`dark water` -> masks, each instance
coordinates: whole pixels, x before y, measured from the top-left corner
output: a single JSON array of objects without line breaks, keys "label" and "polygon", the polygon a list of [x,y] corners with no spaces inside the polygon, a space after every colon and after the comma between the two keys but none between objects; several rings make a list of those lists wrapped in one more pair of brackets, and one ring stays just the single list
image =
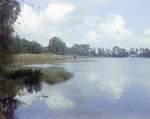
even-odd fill
[{"label": "dark water", "polygon": [[[18,99],[19,99],[27,104],[19,107],[15,112],[15,115],[20,119],[27,119],[25,118],[34,119],[48,119],[52,118],[57,119],[142,119],[150,119],[150,59],[138,58],[96,58],[91,62],[79,62],[63,63],[59,65],[55,65],[63,68],[74,73],[74,77],[66,82],[54,85],[50,85],[43,83],[42,91],[37,93],[29,94],[24,91],[25,95],[16,97]],[[52,66],[50,65],[41,65],[44,66]]]}]

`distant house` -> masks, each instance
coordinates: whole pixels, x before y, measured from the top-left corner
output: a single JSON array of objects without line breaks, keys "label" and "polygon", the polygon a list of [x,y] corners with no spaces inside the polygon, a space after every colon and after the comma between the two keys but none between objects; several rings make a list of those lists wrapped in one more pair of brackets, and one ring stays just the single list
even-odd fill
[{"label": "distant house", "polygon": [[135,54],[131,54],[130,57],[136,57],[136,55]]}]

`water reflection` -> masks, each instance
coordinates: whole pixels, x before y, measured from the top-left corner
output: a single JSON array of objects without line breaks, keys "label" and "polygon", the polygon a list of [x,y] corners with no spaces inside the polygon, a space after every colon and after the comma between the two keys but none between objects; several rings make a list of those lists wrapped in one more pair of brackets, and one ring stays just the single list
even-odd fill
[{"label": "water reflection", "polygon": [[16,96],[10,96],[12,97],[8,97],[1,99],[0,98],[0,102],[1,102],[3,106],[2,106],[1,110],[2,116],[3,114],[5,118],[8,119],[16,119],[16,117],[14,113],[15,111],[18,107],[19,106],[25,105],[25,103],[21,101],[19,101],[19,100],[14,97]]},{"label": "water reflection", "polygon": [[26,107],[27,107],[31,105],[33,101],[37,100],[35,99],[41,99],[39,100],[44,101],[49,108],[57,109],[64,108],[70,108],[74,106],[73,102],[69,99],[68,99],[64,96],[63,95],[59,90],[55,90],[53,89],[47,84],[43,82],[43,86],[42,91],[37,93],[37,92],[34,91],[32,94],[26,93],[28,92],[27,89],[23,89],[25,90],[21,92],[25,94],[26,95],[19,96],[19,95],[15,98],[18,99],[21,101],[26,103],[27,104],[23,106]]},{"label": "water reflection", "polygon": [[97,84],[97,85],[100,90],[104,90],[106,94],[107,92],[108,96],[109,97],[111,98],[112,96],[117,99],[121,98],[121,97],[124,92],[124,86],[128,84],[129,82],[129,78],[124,77],[123,75],[121,76],[116,77],[112,77],[110,75],[106,76],[104,79],[103,78],[101,82]]},{"label": "water reflection", "polygon": [[[129,78],[125,68],[122,67],[122,64],[119,64],[114,67],[114,65],[111,66],[107,64],[97,63],[96,65],[92,62],[87,63],[80,63],[73,65],[69,63],[66,63],[65,66],[67,69],[68,70],[74,72],[74,78],[71,80],[76,80],[72,82],[76,84],[76,85],[84,95],[101,95],[102,92],[110,98],[114,98],[118,99],[121,98],[122,94],[124,91],[124,86],[129,83]],[[125,71],[120,71],[123,70]],[[82,68],[79,68],[80,67]]]},{"label": "water reflection", "polygon": [[19,79],[14,80],[2,79],[0,79],[0,118],[4,117],[3,116],[7,119],[14,119],[16,118],[14,113],[16,109],[20,106],[25,105],[25,102],[22,101],[16,98],[16,94],[23,95],[25,94],[18,91],[21,90],[26,90],[28,94],[32,94],[30,93],[41,91],[42,87],[42,85],[40,81],[41,80],[36,80],[36,78],[34,77],[31,78],[35,78],[30,80],[28,79],[27,79],[23,81],[24,80],[17,78]]},{"label": "water reflection", "polygon": [[116,79],[113,80],[113,79],[110,81],[105,81],[101,83],[98,84],[98,88],[101,90],[105,90],[107,93],[109,98],[110,96],[110,99],[112,94],[116,99],[119,99],[122,95],[123,91],[124,93],[124,87],[123,89],[124,82],[127,80],[121,79],[122,80]]},{"label": "water reflection", "polygon": [[48,85],[44,83],[43,89],[41,93],[45,94],[50,98],[41,98],[40,96],[40,100],[44,100],[48,107],[51,108],[59,109],[60,108],[70,108],[74,106],[74,103],[69,99],[63,95],[61,91],[57,90],[51,88],[49,91],[49,87],[50,89],[49,85]]},{"label": "water reflection", "polygon": [[33,82],[24,82],[24,84],[22,88],[21,88],[23,91],[25,88],[28,93],[32,93],[35,92],[33,91],[38,92],[42,90],[42,82],[39,80],[37,80]]},{"label": "water reflection", "polygon": [[[32,94],[29,94],[22,96],[16,98],[20,100],[27,103],[27,105],[23,107],[19,107],[19,109],[15,112],[20,114],[18,117],[24,116],[24,118],[27,114],[29,118],[34,118],[38,119],[42,118],[46,119],[53,118],[64,119],[76,118],[82,119],[81,118],[97,119],[101,118],[110,119],[122,118],[120,119],[135,118],[149,118],[150,107],[149,94],[150,87],[148,83],[150,75],[149,72],[150,68],[145,65],[140,64],[139,60],[133,61],[130,59],[110,59],[112,58],[106,59],[102,58],[94,62],[84,62],[64,63],[59,65],[59,67],[62,67],[74,73],[74,77],[64,83],[55,85],[49,85],[44,83],[41,91],[37,93],[33,92]],[[27,110],[32,110],[30,109],[35,109],[31,113]],[[146,64],[150,64],[148,60]]]}]

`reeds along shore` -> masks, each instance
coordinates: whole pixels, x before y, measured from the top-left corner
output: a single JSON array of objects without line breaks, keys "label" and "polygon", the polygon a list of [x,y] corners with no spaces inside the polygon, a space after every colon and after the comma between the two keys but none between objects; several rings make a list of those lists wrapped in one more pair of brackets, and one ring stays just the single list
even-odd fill
[{"label": "reeds along shore", "polygon": [[68,71],[63,70],[65,69],[59,68],[45,68],[47,69],[42,69],[43,76],[42,76],[41,80],[47,82],[49,84],[53,84],[65,81],[72,77],[73,75],[73,73]]},{"label": "reeds along shore", "polygon": [[[17,70],[21,68],[26,69],[27,69],[27,67],[23,67],[19,65],[22,64],[28,64],[41,63],[39,64],[47,63],[51,63],[62,62],[63,59],[65,59],[65,56],[61,55],[49,54],[31,54],[27,53],[25,54],[21,54],[13,55],[13,64],[17,64],[15,65],[11,65],[6,68],[7,70],[7,72],[11,70]],[[65,69],[59,68],[41,68],[41,71],[43,75],[42,75],[41,79],[42,81],[46,81],[47,83],[52,84],[58,83],[66,80],[73,76],[73,73],[63,70]],[[35,70],[35,68],[34,67],[30,67],[30,69]]]},{"label": "reeds along shore", "polygon": [[21,54],[13,55],[13,63],[16,64],[21,63],[25,64],[36,63],[52,63],[54,61],[59,60],[63,60],[64,58],[64,56],[62,55],[48,54],[31,54],[27,53],[25,54]]}]

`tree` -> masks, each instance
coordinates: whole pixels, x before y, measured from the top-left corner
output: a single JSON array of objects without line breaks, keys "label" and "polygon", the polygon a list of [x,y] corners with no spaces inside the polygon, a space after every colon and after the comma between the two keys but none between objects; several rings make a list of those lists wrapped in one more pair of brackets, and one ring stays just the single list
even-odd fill
[{"label": "tree", "polygon": [[23,38],[21,38],[17,35],[12,39],[14,39],[13,48],[13,49],[15,52],[15,54],[24,53],[32,53],[36,54],[43,53],[47,53],[48,52],[48,48],[46,47],[42,47],[42,45],[35,41],[29,41]]},{"label": "tree", "polygon": [[139,51],[137,47],[136,49],[136,55],[138,58],[139,55]]},{"label": "tree", "polygon": [[95,49],[95,46],[93,50],[93,48],[91,48],[91,55],[96,56],[97,56]]},{"label": "tree", "polygon": [[130,55],[134,55],[133,54],[135,55],[136,53],[135,48],[131,48],[130,51]]},{"label": "tree", "polygon": [[42,53],[42,46],[38,43],[35,41],[29,41],[27,47],[28,54],[29,53],[37,54]]},{"label": "tree", "polygon": [[119,57],[128,57],[128,53],[124,48],[120,48],[120,52]]},{"label": "tree", "polygon": [[56,54],[63,55],[67,54],[66,53],[67,47],[65,43],[59,38],[55,37],[54,37],[50,39],[49,42],[49,47],[48,45],[49,52]]},{"label": "tree", "polygon": [[115,57],[127,57],[128,56],[128,52],[123,48],[121,48],[117,46],[116,45],[113,49],[112,56]]},{"label": "tree", "polygon": [[14,52],[12,48],[13,42],[12,38],[14,30],[14,27],[13,26],[16,21],[18,16],[20,12],[20,5],[18,1],[14,0],[1,0],[0,3],[0,73],[2,69],[5,65],[6,65],[10,63],[11,60],[10,59],[11,54],[15,53]]},{"label": "tree", "polygon": [[113,57],[118,57],[120,50],[121,49],[117,46],[116,46],[114,47],[113,48],[113,54],[112,52]]},{"label": "tree", "polygon": [[87,56],[89,55],[90,51],[90,45],[86,44],[82,44],[84,45],[81,45],[81,49],[82,55]]},{"label": "tree", "polygon": [[98,55],[101,56],[102,56],[102,52],[100,47],[98,47]]}]

